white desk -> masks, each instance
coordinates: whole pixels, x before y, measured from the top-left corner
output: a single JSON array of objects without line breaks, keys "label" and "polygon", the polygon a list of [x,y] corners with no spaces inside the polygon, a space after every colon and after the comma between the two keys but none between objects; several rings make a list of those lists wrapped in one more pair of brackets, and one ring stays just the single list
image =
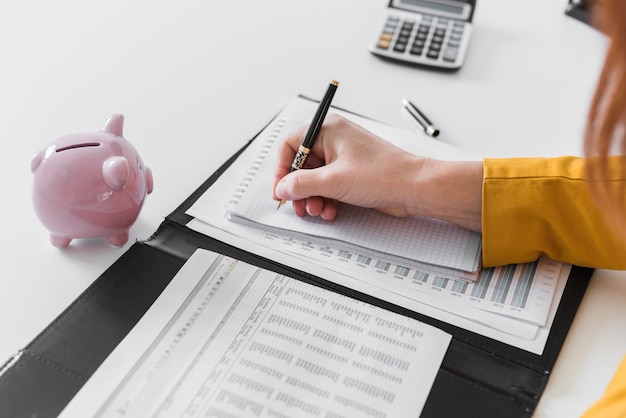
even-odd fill
[{"label": "white desk", "polygon": [[[599,33],[564,15],[566,0],[530,0],[516,3],[493,0],[478,0],[472,44],[463,69],[450,74],[391,64],[375,58],[366,49],[386,1],[328,0],[303,3],[277,0],[228,2],[111,1],[107,2],[50,1],[16,2],[0,7],[0,124],[2,141],[0,186],[3,193],[0,292],[0,363],[32,339],[130,246],[112,248],[102,240],[76,241],[67,250],[54,249],[30,206],[29,165],[32,154],[54,138],[69,133],[99,130],[110,113],[126,115],[125,134],[155,173],[155,187],[131,232],[131,241],[148,238],[166,216],[216,168],[293,96],[300,93],[319,98],[330,77],[342,82],[335,104],[398,126],[411,127],[399,111],[402,96],[414,100],[442,128],[441,140],[484,156],[514,156],[579,154],[586,111],[603,55],[605,40]],[[537,417],[578,416],[601,394],[626,350],[626,272],[596,272],[537,411]]]}]

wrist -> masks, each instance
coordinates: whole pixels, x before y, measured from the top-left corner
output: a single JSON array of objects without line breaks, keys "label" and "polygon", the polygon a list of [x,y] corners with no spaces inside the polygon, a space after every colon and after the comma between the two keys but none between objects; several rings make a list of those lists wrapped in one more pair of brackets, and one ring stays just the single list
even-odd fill
[{"label": "wrist", "polygon": [[410,206],[412,214],[441,220],[454,223],[469,229],[480,232],[482,220],[482,198],[483,166],[481,161],[442,161],[426,158],[423,162],[418,172],[413,178],[412,192],[406,197],[411,200]]}]

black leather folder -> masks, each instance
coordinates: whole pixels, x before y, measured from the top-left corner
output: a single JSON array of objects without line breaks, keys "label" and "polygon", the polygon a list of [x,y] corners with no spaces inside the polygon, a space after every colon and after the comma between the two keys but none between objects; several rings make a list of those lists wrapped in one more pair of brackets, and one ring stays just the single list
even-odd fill
[{"label": "black leather folder", "polygon": [[537,355],[361,293],[307,273],[305,264],[295,269],[234,247],[185,227],[192,218],[184,213],[244,150],[244,146],[215,172],[190,196],[162,222],[158,229],[149,239],[135,243],[32,341],[0,369],[0,417],[56,417],[157,298],[173,277],[197,248],[209,249],[352,297],[419,320],[451,333],[452,339],[422,414],[426,417],[530,417],[541,396],[588,284],[593,270],[573,266],[543,354]]}]

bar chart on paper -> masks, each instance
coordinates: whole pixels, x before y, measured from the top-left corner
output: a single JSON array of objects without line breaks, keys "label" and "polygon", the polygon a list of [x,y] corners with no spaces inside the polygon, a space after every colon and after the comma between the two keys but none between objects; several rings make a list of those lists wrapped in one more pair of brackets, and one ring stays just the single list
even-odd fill
[{"label": "bar chart on paper", "polygon": [[358,252],[343,248],[334,248],[327,245],[317,245],[310,241],[300,241],[292,237],[279,235],[264,231],[263,236],[265,242],[279,249],[320,262],[327,266],[377,284],[382,287],[394,287],[401,290],[403,294],[419,301],[424,301],[425,296],[438,298],[454,304],[462,303],[483,310],[531,322],[541,326],[545,325],[554,295],[562,264],[545,258],[532,263],[510,265],[480,270],[471,280],[463,279],[460,271],[456,276],[450,275],[448,270],[422,264],[411,264],[402,259],[391,257],[380,258],[362,251]]},{"label": "bar chart on paper", "polygon": [[417,272],[412,279],[412,283],[417,285],[421,283],[428,284],[439,292],[446,292],[449,297],[460,298],[470,305],[486,310],[512,316],[531,321],[539,325],[544,325],[548,310],[552,301],[556,284],[560,270],[561,264],[544,259],[532,263],[504,266],[496,268],[482,269],[476,281],[472,283],[435,276]]}]

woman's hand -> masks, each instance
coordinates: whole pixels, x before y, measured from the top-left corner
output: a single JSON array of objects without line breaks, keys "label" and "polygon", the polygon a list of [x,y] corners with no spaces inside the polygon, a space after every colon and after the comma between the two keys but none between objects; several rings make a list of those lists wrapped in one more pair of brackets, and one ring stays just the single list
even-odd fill
[{"label": "woman's hand", "polygon": [[337,202],[375,209],[388,214],[402,217],[420,215],[455,222],[475,230],[480,230],[480,220],[482,177],[482,162],[442,162],[414,155],[395,146],[340,116],[332,114],[327,117],[303,169],[290,173],[291,165],[306,130],[306,126],[289,134],[280,145],[275,178],[274,200],[292,200],[296,215],[320,216],[326,220],[333,220],[337,213]]}]

